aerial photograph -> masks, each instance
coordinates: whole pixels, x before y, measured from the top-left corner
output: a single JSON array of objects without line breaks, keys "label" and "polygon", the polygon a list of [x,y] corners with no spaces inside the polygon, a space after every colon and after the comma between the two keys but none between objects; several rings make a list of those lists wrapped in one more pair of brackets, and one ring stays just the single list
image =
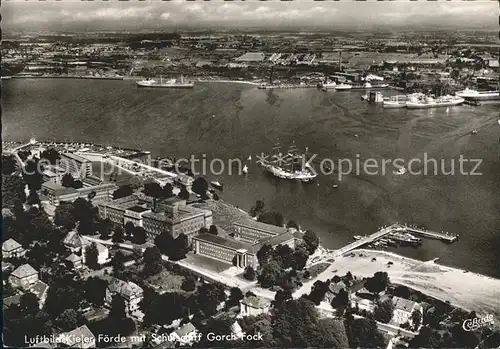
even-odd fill
[{"label": "aerial photograph", "polygon": [[406,348],[500,349],[500,128],[499,5],[497,1],[205,1],[37,1],[5,0],[1,7],[2,264],[3,348],[331,348],[335,349]]}]

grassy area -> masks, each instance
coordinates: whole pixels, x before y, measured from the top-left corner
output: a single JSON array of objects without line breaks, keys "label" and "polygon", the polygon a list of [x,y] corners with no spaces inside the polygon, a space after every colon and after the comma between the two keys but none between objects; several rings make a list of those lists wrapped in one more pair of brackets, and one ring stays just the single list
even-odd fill
[{"label": "grassy area", "polygon": [[307,269],[307,271],[309,271],[311,278],[314,278],[328,268],[330,264],[328,263],[319,263]]},{"label": "grassy area", "polygon": [[203,256],[194,254],[188,254],[185,260],[189,263],[196,266],[207,269],[214,272],[219,273],[231,267],[232,265]]},{"label": "grassy area", "polygon": [[145,280],[146,284],[147,284],[154,288],[158,293],[180,291],[183,282],[185,278],[183,276],[175,274],[164,269],[160,273],[149,277]]}]

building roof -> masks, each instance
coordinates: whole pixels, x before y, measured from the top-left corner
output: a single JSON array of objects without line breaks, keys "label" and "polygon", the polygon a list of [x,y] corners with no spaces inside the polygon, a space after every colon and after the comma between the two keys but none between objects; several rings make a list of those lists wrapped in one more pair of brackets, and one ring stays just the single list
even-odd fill
[{"label": "building roof", "polygon": [[68,153],[63,153],[62,152],[61,157],[66,157],[72,160],[77,161],[83,163],[91,162],[91,161],[83,157],[73,153],[67,152]]},{"label": "building roof", "polygon": [[238,61],[263,61],[265,57],[265,54],[261,52],[250,52],[246,53],[236,59]]},{"label": "building roof", "polygon": [[[70,347],[77,345],[75,344],[82,345],[80,344],[90,343],[91,340],[95,341],[95,336],[85,324],[69,332],[63,333],[59,336],[62,338],[62,342],[66,345]],[[77,340],[81,341],[83,339],[84,342],[78,344]]]},{"label": "building roof", "polygon": [[65,260],[73,263],[77,262],[82,260],[82,257],[75,255],[77,254],[72,253],[72,254],[65,258]]},{"label": "building roof", "polygon": [[10,252],[22,247],[22,245],[18,243],[18,242],[11,238],[7,240],[2,244],[2,251],[5,252]]},{"label": "building roof", "polygon": [[62,195],[66,194],[75,193],[77,192],[77,189],[70,187],[64,187],[60,184],[55,183],[51,182],[45,182],[42,184],[42,188],[47,190],[52,191],[57,195]]},{"label": "building roof", "polygon": [[270,303],[265,299],[261,297],[255,296],[249,296],[251,297],[247,297],[242,300],[241,299],[241,303],[257,309],[263,309],[267,307],[269,307]]},{"label": "building roof", "polygon": [[283,227],[279,227],[277,226],[264,223],[251,219],[243,219],[232,223],[236,226],[246,227],[249,228],[263,231],[277,235],[279,235],[283,234],[287,232],[287,229]]},{"label": "building roof", "polygon": [[108,290],[112,293],[117,293],[128,299],[132,297],[134,295],[142,294],[143,293],[143,289],[141,287],[134,283],[130,281],[126,282],[122,280],[114,278],[108,285]]},{"label": "building roof", "polygon": [[341,289],[345,289],[344,290],[347,288],[345,283],[342,281],[337,282],[339,283],[330,283],[329,288],[330,291],[335,294],[339,293]]},{"label": "building roof", "polygon": [[37,296],[40,299],[45,295],[49,287],[47,284],[40,280],[39,280],[32,286],[31,291],[31,292]]},{"label": "building roof", "polygon": [[3,303],[5,308],[8,308],[14,305],[16,305],[20,304],[21,294],[17,294],[12,296],[4,298],[3,299]]},{"label": "building roof", "polygon": [[71,248],[80,248],[86,245],[90,244],[91,243],[87,240],[82,238],[78,232],[74,230],[69,232],[63,240],[63,244]]},{"label": "building roof", "polygon": [[175,331],[173,332],[175,333],[181,338],[191,333],[196,330],[195,326],[190,322],[179,328]]},{"label": "building roof", "polygon": [[226,238],[216,235],[208,233],[204,233],[193,237],[193,239],[204,241],[215,244],[219,245],[235,250],[244,249],[246,244],[242,243],[242,242],[231,239]]},{"label": "building roof", "polygon": [[96,243],[97,250],[99,254],[107,252],[110,249],[104,245],[100,243]]},{"label": "building roof", "polygon": [[395,307],[395,309],[404,310],[402,311],[412,312],[416,304],[416,302],[403,298],[395,296],[391,299]]},{"label": "building roof", "polygon": [[23,264],[11,273],[11,275],[21,279],[35,274],[38,274],[38,271],[34,269],[31,265],[27,264]]}]

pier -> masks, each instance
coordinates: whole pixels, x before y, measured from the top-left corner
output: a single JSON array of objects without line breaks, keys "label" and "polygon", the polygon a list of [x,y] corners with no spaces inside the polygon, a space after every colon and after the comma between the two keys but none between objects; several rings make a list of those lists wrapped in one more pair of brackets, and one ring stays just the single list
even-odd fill
[{"label": "pier", "polygon": [[451,243],[455,242],[458,238],[458,236],[446,233],[434,232],[426,229],[411,227],[409,227],[405,225],[400,228],[400,230],[403,230],[409,233],[412,233],[420,235],[425,237],[437,239],[450,243]]}]

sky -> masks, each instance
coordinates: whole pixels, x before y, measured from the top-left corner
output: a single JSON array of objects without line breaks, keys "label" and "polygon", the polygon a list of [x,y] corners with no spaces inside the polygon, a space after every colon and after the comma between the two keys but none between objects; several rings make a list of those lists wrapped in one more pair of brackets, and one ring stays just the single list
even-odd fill
[{"label": "sky", "polygon": [[374,1],[356,2],[345,0],[338,2],[322,2],[307,0],[297,0],[290,2],[269,1],[265,2],[253,0],[230,2],[220,0],[188,2],[182,0],[164,1],[155,0],[119,2],[117,0],[85,2],[79,0],[45,1],[4,0],[0,10],[2,17],[2,28],[5,33],[25,32],[114,31],[205,29],[246,29],[253,28],[274,30],[282,28],[299,30],[316,29],[335,30],[342,29],[379,27],[422,28],[432,29],[437,27],[498,29],[499,6],[497,1],[482,0],[474,1],[441,1],[431,2],[402,0],[378,2]]}]

